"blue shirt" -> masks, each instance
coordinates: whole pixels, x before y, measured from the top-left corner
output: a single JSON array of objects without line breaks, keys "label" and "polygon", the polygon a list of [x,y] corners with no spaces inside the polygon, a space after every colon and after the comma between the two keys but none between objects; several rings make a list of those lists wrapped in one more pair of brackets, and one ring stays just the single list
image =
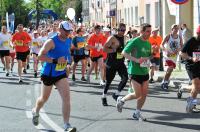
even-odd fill
[{"label": "blue shirt", "polygon": [[74,46],[78,48],[78,47],[81,49],[77,50],[75,48],[74,52],[74,55],[84,55],[84,52],[85,48],[84,50],[85,45],[85,41],[86,42],[84,37],[77,36],[73,38],[72,42]]},{"label": "blue shirt", "polygon": [[[71,63],[70,46],[71,48],[71,39],[66,39],[65,41],[61,41],[58,37],[58,35],[57,35],[50,39],[54,40],[53,41],[55,46],[55,48],[51,50],[47,53],[47,57],[54,59],[57,59],[61,57],[65,57],[66,60],[70,63]],[[41,70],[41,74],[44,75],[51,77],[56,77],[61,75],[66,74],[66,66],[47,62],[44,62],[43,66]]]}]

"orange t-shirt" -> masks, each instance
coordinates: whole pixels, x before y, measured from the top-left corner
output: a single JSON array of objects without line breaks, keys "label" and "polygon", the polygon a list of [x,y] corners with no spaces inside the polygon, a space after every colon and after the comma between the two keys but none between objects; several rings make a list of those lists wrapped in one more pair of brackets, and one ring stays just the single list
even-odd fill
[{"label": "orange t-shirt", "polygon": [[31,42],[31,38],[28,33],[24,32],[18,32],[14,34],[12,38],[12,42],[14,43],[16,52],[27,52],[29,49],[29,45],[27,45]]},{"label": "orange t-shirt", "polygon": [[162,42],[162,38],[159,36],[158,35],[155,39],[152,35],[149,39],[149,41],[151,44],[152,45],[153,57],[158,58],[160,58],[160,46]]},{"label": "orange t-shirt", "polygon": [[92,34],[88,40],[88,45],[94,46],[99,48],[97,49],[95,49],[91,48],[90,51],[90,57],[98,57],[102,55],[103,55],[103,49],[102,51],[103,47],[104,37],[102,34],[96,35],[97,34]]}]

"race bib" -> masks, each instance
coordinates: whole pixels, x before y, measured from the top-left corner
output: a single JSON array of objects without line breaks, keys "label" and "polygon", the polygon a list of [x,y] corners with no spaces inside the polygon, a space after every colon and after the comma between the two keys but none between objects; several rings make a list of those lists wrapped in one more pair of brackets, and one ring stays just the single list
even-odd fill
[{"label": "race bib", "polygon": [[67,63],[65,64],[56,64],[56,66],[55,70],[58,71],[64,71],[66,68]]},{"label": "race bib", "polygon": [[85,43],[83,42],[78,42],[77,45],[78,48],[82,48],[85,47]]},{"label": "race bib", "polygon": [[19,46],[23,46],[23,41],[16,41],[16,45]]},{"label": "race bib", "polygon": [[85,55],[89,55],[89,51],[88,50],[84,50]]},{"label": "race bib", "polygon": [[193,52],[193,57],[198,58],[196,59],[200,60],[200,52]]},{"label": "race bib", "polygon": [[3,44],[4,47],[9,47],[9,42],[8,41],[4,41]]},{"label": "race bib", "polygon": [[34,42],[33,41],[32,46],[36,47],[40,45],[39,44],[38,42]]},{"label": "race bib", "polygon": [[121,53],[117,52],[117,59],[122,59],[123,57],[123,55]]},{"label": "race bib", "polygon": [[140,64],[140,67],[147,67],[145,68],[150,67],[150,60],[148,60],[144,61],[144,62]]}]

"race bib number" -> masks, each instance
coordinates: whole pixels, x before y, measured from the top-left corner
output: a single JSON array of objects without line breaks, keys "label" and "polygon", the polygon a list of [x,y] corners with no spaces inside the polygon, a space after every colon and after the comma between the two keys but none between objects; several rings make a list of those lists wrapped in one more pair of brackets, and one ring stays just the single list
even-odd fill
[{"label": "race bib number", "polygon": [[122,59],[123,57],[123,55],[122,54],[117,52],[117,59]]},{"label": "race bib number", "polygon": [[9,42],[8,41],[4,41],[3,44],[4,47],[9,47]]},{"label": "race bib number", "polygon": [[200,60],[200,52],[193,52],[193,57],[198,58],[196,59]]},{"label": "race bib number", "polygon": [[36,47],[40,45],[39,44],[38,42],[34,42],[33,41],[32,46]]},{"label": "race bib number", "polygon": [[150,67],[150,60],[148,60],[144,61],[144,62],[140,64],[140,67]]},{"label": "race bib number", "polygon": [[56,64],[56,66],[55,70],[58,71],[64,71],[66,68],[67,63],[65,64]]},{"label": "race bib number", "polygon": [[78,42],[77,45],[78,48],[82,48],[85,47],[85,43],[83,42]]},{"label": "race bib number", "polygon": [[16,41],[16,45],[19,46],[23,46],[23,41]]}]

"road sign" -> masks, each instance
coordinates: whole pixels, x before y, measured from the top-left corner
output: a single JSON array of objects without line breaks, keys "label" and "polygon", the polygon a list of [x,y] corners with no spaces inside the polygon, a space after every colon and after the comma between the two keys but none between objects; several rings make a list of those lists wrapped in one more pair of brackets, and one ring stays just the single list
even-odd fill
[{"label": "road sign", "polygon": [[183,4],[189,1],[190,0],[171,0],[173,3],[178,4]]}]

